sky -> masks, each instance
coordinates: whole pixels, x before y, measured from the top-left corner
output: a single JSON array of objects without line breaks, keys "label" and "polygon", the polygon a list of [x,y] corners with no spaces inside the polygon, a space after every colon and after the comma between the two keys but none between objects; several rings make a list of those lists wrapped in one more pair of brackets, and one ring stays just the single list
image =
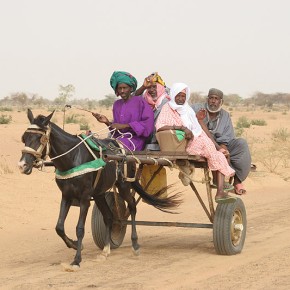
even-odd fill
[{"label": "sky", "polygon": [[226,94],[238,94],[244,98],[252,96],[256,92],[271,93],[282,92],[290,94],[290,1],[284,0],[119,0],[0,0],[0,99],[17,92],[24,92],[28,94],[36,94],[45,98],[53,99],[59,96],[59,86],[75,85],[75,98],[103,99],[106,95],[114,93],[109,82],[112,73],[117,70],[127,71],[136,77],[140,86],[146,76],[153,72],[158,72],[169,87],[176,82],[185,82],[192,91],[206,94],[211,87],[219,88]]}]

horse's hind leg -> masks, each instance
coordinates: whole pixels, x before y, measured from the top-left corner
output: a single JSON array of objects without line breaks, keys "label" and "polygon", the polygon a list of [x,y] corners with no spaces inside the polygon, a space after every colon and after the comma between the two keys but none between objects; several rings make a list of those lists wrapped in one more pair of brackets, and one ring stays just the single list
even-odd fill
[{"label": "horse's hind leg", "polygon": [[131,191],[131,186],[129,182],[124,182],[122,183],[118,183],[117,186],[120,194],[123,199],[127,202],[131,217],[132,229],[131,234],[132,248],[135,255],[139,255],[139,251],[140,247],[138,243],[138,237],[136,227],[136,221],[135,219],[137,210],[136,205],[136,201]]},{"label": "horse's hind leg", "polygon": [[64,226],[65,220],[69,211],[72,201],[64,198],[65,197],[62,197],[59,216],[55,229],[57,233],[63,240],[64,241],[68,248],[72,248],[76,250],[77,250],[77,241],[73,241],[72,239],[68,238],[65,232]]},{"label": "horse's hind leg", "polygon": [[106,230],[104,242],[105,245],[102,252],[102,256],[106,257],[107,259],[108,255],[109,257],[110,251],[111,233],[113,221],[113,215],[106,201],[105,196],[106,195],[100,195],[95,198],[95,202],[98,208],[102,214],[103,216],[104,222],[106,226]]}]

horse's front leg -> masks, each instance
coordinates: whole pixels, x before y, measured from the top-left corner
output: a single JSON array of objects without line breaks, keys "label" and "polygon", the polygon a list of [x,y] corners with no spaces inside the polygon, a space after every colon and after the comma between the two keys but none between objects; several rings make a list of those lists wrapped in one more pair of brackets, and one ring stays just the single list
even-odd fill
[{"label": "horse's front leg", "polygon": [[66,234],[65,233],[64,224],[68,213],[71,206],[72,202],[70,199],[66,199],[63,195],[62,198],[60,208],[59,217],[55,229],[57,233],[63,240],[67,246],[68,248],[72,248],[76,250],[77,250],[77,241],[73,241],[72,239],[68,238]]},{"label": "horse's front leg", "polygon": [[76,228],[77,244],[77,251],[74,260],[71,264],[72,265],[80,266],[79,265],[82,259],[81,257],[82,243],[84,237],[85,225],[87,215],[90,204],[90,200],[89,199],[87,200],[81,200],[80,203],[80,211],[78,223]]}]

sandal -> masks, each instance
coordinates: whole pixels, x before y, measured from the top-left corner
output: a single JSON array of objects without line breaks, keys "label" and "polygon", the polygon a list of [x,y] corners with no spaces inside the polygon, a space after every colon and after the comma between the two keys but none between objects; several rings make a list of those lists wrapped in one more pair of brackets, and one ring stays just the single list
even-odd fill
[{"label": "sandal", "polygon": [[237,195],[242,195],[246,194],[246,191],[242,183],[237,183],[239,184],[235,184],[234,187],[234,193]]},{"label": "sandal", "polygon": [[222,203],[232,203],[236,201],[237,199],[238,198],[228,195],[221,197],[217,197],[215,198],[215,202],[219,204]]}]

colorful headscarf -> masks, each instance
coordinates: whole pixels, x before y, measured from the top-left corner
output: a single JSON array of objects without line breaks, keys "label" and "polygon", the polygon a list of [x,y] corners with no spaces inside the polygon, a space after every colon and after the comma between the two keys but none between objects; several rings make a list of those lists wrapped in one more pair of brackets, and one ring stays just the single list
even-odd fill
[{"label": "colorful headscarf", "polygon": [[156,99],[153,99],[151,95],[149,93],[147,89],[143,94],[144,99],[146,100],[148,104],[152,107],[153,110],[156,110],[160,104],[161,104],[164,99],[165,98],[170,99],[170,98],[166,92],[164,86],[158,83],[156,83],[157,88],[157,92],[156,95],[157,95]]},{"label": "colorful headscarf", "polygon": [[135,91],[137,87],[137,82],[136,78],[129,73],[128,72],[120,71],[114,71],[110,79],[110,84],[114,91],[116,92],[116,91],[118,84],[123,83],[124,83],[132,87],[133,91]]},{"label": "colorful headscarf", "polygon": [[[170,92],[170,97],[169,106],[174,110],[178,112],[181,118],[184,125],[189,129],[190,129],[195,137],[199,136],[202,132],[202,129],[196,117],[196,115],[193,109],[189,106],[188,101],[190,97],[190,90],[188,86],[186,84],[182,83],[176,83],[172,85]],[[186,100],[184,104],[180,105],[176,104],[175,99],[176,95],[185,90],[186,92]]]}]

